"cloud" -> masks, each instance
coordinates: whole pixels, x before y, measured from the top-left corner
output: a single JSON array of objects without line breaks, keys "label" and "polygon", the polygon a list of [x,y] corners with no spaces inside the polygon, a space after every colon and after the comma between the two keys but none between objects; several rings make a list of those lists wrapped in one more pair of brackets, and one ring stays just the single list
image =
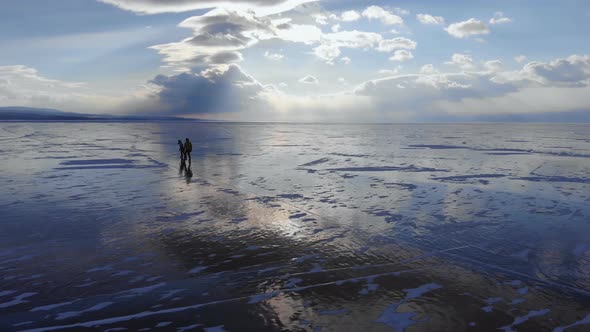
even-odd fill
[{"label": "cloud", "polygon": [[[164,61],[171,65],[191,68],[211,64],[208,59],[219,53],[234,53],[252,47],[263,41],[272,39],[309,44],[319,42],[323,32],[317,26],[292,24],[290,18],[271,19],[267,17],[256,16],[253,12],[235,11],[219,8],[198,16],[193,16],[181,22],[178,26],[192,30],[192,36],[179,42],[157,45],[150,47],[165,57]],[[236,62],[242,59],[234,56],[229,62]]]},{"label": "cloud", "polygon": [[[515,73],[489,71],[453,73],[440,73],[431,65],[424,65],[419,74],[399,75],[364,82],[354,90],[355,94],[371,98],[375,106],[382,110],[397,110],[401,112],[414,112],[414,121],[423,117],[440,119],[455,119],[459,116],[491,116],[501,114],[519,114],[557,112],[567,112],[590,109],[590,102],[582,95],[590,93],[590,55],[573,55],[566,58],[553,60],[547,63],[531,62]],[[502,70],[500,60],[493,60],[485,63],[487,69]],[[502,75],[513,78],[502,80],[498,79]],[[474,62],[469,58],[466,63]]]},{"label": "cloud", "polygon": [[[314,45],[313,54],[327,63],[333,65],[335,60],[342,55],[341,48],[359,48],[366,49],[378,47],[380,51],[391,51],[402,48],[409,49],[415,49],[416,43],[408,38],[396,38],[384,41],[382,36],[377,33],[354,30],[348,31],[340,31],[338,26],[331,32],[325,33],[314,25],[300,24],[294,24],[292,18],[286,17],[275,19],[257,16],[251,12],[232,11],[227,9],[219,8],[198,16],[193,16],[181,22],[179,26],[193,30],[193,36],[178,42],[153,46],[151,47],[164,56],[164,61],[171,65],[183,68],[190,68],[217,63],[211,60],[219,53],[233,54],[235,57],[228,57],[228,63],[242,61],[241,55],[235,56],[242,50],[253,47],[262,41],[271,40],[277,40]],[[368,11],[380,13],[375,9],[369,7]],[[388,15],[381,15],[382,19]]]},{"label": "cloud", "polygon": [[353,30],[351,31],[342,31],[330,33],[325,33],[321,35],[321,40],[320,45],[314,48],[313,52],[317,57],[326,61],[326,63],[333,65],[335,59],[341,55],[341,48],[373,48],[383,39],[381,35],[376,33]]},{"label": "cloud", "polygon": [[377,74],[384,76],[392,76],[398,74],[399,70],[397,68],[395,69],[382,69],[378,70]]},{"label": "cloud", "polygon": [[315,26],[311,25],[289,24],[277,25],[277,27],[280,28],[276,33],[275,39],[297,43],[302,43],[308,45],[316,43],[320,41],[322,37],[322,30]]},{"label": "cloud", "polygon": [[[229,10],[225,8],[217,8],[202,15],[190,17],[181,22],[178,26],[192,30],[193,35],[179,42],[157,45],[150,47],[164,56],[164,63],[183,69],[220,63],[212,60],[223,58],[217,53],[224,53],[228,59],[227,63],[238,62],[242,60],[240,51],[257,45],[262,41],[276,40],[311,45],[315,45],[312,52],[315,56],[331,65],[342,55],[341,48],[360,48],[364,49],[375,48],[378,44],[380,51],[388,50],[392,51],[400,48],[415,49],[415,42],[405,38],[401,38],[385,41],[379,44],[384,38],[378,33],[354,30],[350,31],[341,31],[339,26],[335,26],[331,32],[324,32],[316,26],[311,24],[299,24],[294,22],[319,21],[326,24],[328,19],[341,19],[333,14],[323,12],[312,14],[309,9],[303,8],[278,18],[257,16],[254,12]],[[363,13],[369,17],[385,20],[393,19],[380,7],[369,7]],[[343,12],[344,19],[356,19],[361,16],[353,11]]]},{"label": "cloud", "polygon": [[45,108],[53,108],[81,113],[104,112],[118,112],[122,106],[128,106],[124,103],[138,99],[144,99],[147,95],[145,91],[135,90],[125,91],[125,94],[114,95],[88,88],[85,83],[69,82],[48,78],[40,74],[36,69],[23,65],[12,65],[10,66],[0,66],[0,106],[21,106]]},{"label": "cloud", "polygon": [[262,103],[258,95],[268,88],[252,77],[244,73],[239,66],[233,65],[221,66],[204,70],[199,73],[183,73],[171,76],[161,75],[156,76],[150,83],[159,88],[156,97],[158,107],[167,114],[180,115],[192,115],[226,113],[245,111]]},{"label": "cloud", "polygon": [[420,70],[420,74],[427,75],[439,74],[439,71],[436,70],[432,64],[427,64],[423,66],[422,66]]},{"label": "cloud", "polygon": [[489,60],[491,61],[487,61],[484,63],[484,67],[489,71],[494,72],[498,72],[502,70],[503,68],[503,64],[501,60]]},{"label": "cloud", "polygon": [[2,78],[4,83],[8,85],[31,84],[38,84],[50,88],[60,88],[73,89],[82,87],[83,83],[72,83],[46,78],[40,75],[36,69],[22,65],[15,65],[11,66],[0,66],[0,78]]},{"label": "cloud", "polygon": [[406,50],[397,50],[392,57],[388,58],[393,61],[397,61],[401,62],[409,60],[413,58],[413,54],[410,52]]},{"label": "cloud", "polygon": [[402,18],[399,16],[387,11],[381,7],[377,6],[369,6],[362,12],[362,16],[370,20],[377,20],[381,21],[384,25],[403,25],[404,22]]},{"label": "cloud", "polygon": [[[582,96],[590,91],[590,57],[586,55],[573,55],[566,58],[545,62],[530,62],[517,72],[502,72],[501,60],[493,60],[483,63],[486,70],[451,73],[441,73],[431,64],[423,65],[418,74],[399,75],[396,70],[383,70],[379,73],[388,77],[368,81],[339,93],[327,95],[297,96],[284,93],[269,85],[265,85],[245,73],[235,64],[218,69],[210,69],[197,74],[191,73],[155,79],[153,83],[164,89],[158,94],[159,106],[151,108],[171,110],[174,114],[202,114],[224,118],[253,120],[346,121],[420,121],[432,119],[467,119],[471,116],[492,116],[496,114],[507,114],[568,111],[590,107],[590,102]],[[451,62],[461,67],[475,69],[475,62],[469,55],[455,53]],[[298,81],[303,84],[314,86],[320,83],[314,75],[307,75]],[[349,83],[344,80],[338,80],[338,84],[344,89]],[[554,94],[557,101],[550,100]]]},{"label": "cloud", "polygon": [[444,17],[440,16],[433,16],[429,14],[417,14],[416,17],[418,21],[422,24],[431,25],[444,25],[445,21]]},{"label": "cloud", "polygon": [[274,53],[267,51],[264,54],[265,57],[270,60],[275,61],[279,61],[283,59],[284,57],[285,56],[279,53]]},{"label": "cloud", "polygon": [[319,83],[319,81],[316,77],[309,75],[307,75],[299,80],[300,83],[307,84],[311,84],[315,85]]},{"label": "cloud", "polygon": [[67,82],[51,79],[41,76],[36,69],[22,65],[14,65],[10,66],[0,66],[0,105],[8,106],[15,105],[21,105],[45,107],[51,107],[46,104],[55,105],[58,101],[68,99],[72,95],[77,94],[81,95],[84,91],[82,83]]},{"label": "cloud", "polygon": [[524,55],[517,55],[519,56],[515,56],[514,59],[517,63],[522,63],[527,60],[527,57]]},{"label": "cloud", "polygon": [[555,59],[549,62],[540,62],[536,61],[525,64],[521,70],[515,71],[497,72],[492,79],[494,82],[512,84],[522,87],[566,87],[573,88],[586,87],[590,85],[590,56],[586,55],[572,55],[566,58]]},{"label": "cloud", "polygon": [[316,1],[318,0],[222,0],[129,0],[98,0],[98,1],[116,6],[122,9],[141,14],[175,13],[191,11],[202,9],[209,9],[222,7],[234,10],[251,10],[255,11],[257,15],[269,15],[276,14],[290,10],[302,4]]},{"label": "cloud", "polygon": [[[590,102],[583,96],[590,92],[590,55],[573,55],[566,58],[543,62],[530,62],[517,72],[502,72],[501,60],[493,60],[482,63],[486,70],[449,73],[442,73],[429,64],[422,66],[418,74],[399,75],[396,70],[383,70],[379,73],[388,77],[367,81],[355,87],[346,88],[350,83],[339,78],[336,83],[348,91],[325,95],[295,96],[282,92],[270,85],[264,85],[244,72],[236,65],[225,66],[196,73],[186,73],[173,76],[159,76],[151,82],[162,90],[157,95],[158,105],[150,108],[168,110],[174,114],[215,116],[228,119],[280,121],[425,121],[435,119],[476,119],[480,116],[493,116],[499,114],[516,114],[569,111],[590,108]],[[469,55],[455,53],[451,62],[459,66],[475,67],[475,62]],[[319,84],[318,79],[311,74],[301,78],[300,83],[312,86]]]},{"label": "cloud", "polygon": [[590,87],[578,88],[532,87],[526,87],[521,89],[498,96],[482,98],[466,98],[454,101],[440,101],[435,103],[434,107],[449,119],[464,118],[480,120],[479,119],[498,121],[512,121],[522,119],[529,121],[538,121],[546,118],[546,114],[553,118],[552,122],[566,122],[571,120],[570,116],[586,114],[588,120],[590,105],[585,97],[590,94]]},{"label": "cloud", "polygon": [[352,61],[353,60],[349,57],[342,57],[340,60],[340,62],[346,65],[350,64]]},{"label": "cloud", "polygon": [[456,53],[451,56],[451,61],[445,62],[445,64],[452,65],[456,66],[464,70],[470,70],[475,68],[475,66],[472,57],[468,55]]},{"label": "cloud", "polygon": [[181,66],[192,65],[199,65],[201,59],[221,53],[235,52],[252,46],[264,39],[270,39],[276,35],[278,28],[267,18],[260,18],[251,13],[238,12],[221,9],[217,9],[200,16],[193,16],[181,22],[178,26],[193,30],[193,36],[179,42],[153,46],[151,48],[156,50],[161,54],[165,56],[164,61],[170,63],[176,63]]},{"label": "cloud", "polygon": [[489,23],[493,25],[509,23],[513,20],[509,18],[504,16],[503,12],[496,12],[493,17],[489,20]]},{"label": "cloud", "polygon": [[405,16],[410,14],[410,11],[408,10],[397,7],[393,8],[393,10],[396,14],[400,15]]},{"label": "cloud", "polygon": [[243,55],[239,52],[235,52],[232,51],[228,52],[220,52],[215,54],[209,55],[197,55],[186,64],[189,65],[196,66],[203,65],[209,65],[226,64],[239,62],[243,61]]},{"label": "cloud", "polygon": [[361,17],[361,16],[357,11],[351,10],[350,11],[346,11],[342,13],[341,18],[342,21],[347,22],[351,22],[359,20]]},{"label": "cloud", "polygon": [[490,32],[489,28],[481,21],[474,18],[469,19],[469,20],[461,22],[450,24],[445,30],[452,36],[456,38],[466,38],[474,35],[478,35],[489,34]]},{"label": "cloud", "polygon": [[377,50],[381,52],[391,52],[398,49],[405,49],[414,50],[418,44],[416,42],[410,39],[403,37],[396,37],[396,38],[385,40],[381,40],[378,45]]},{"label": "cloud", "polygon": [[522,72],[524,77],[528,77],[545,85],[562,86],[587,86],[590,82],[590,56],[586,55],[573,55],[566,58],[553,60],[548,63],[534,62],[529,63],[524,67]]},{"label": "cloud", "polygon": [[313,49],[313,53],[319,58],[324,60],[329,64],[333,65],[334,63],[334,59],[335,59],[339,57],[341,53],[340,48],[335,44],[330,43],[326,44],[323,44],[318,46]]},{"label": "cloud", "polygon": [[476,100],[501,96],[517,91],[517,87],[511,84],[498,84],[489,79],[493,76],[488,73],[440,73],[431,66],[427,65],[423,69],[420,74],[397,75],[365,82],[355,88],[354,93],[359,96],[370,97],[376,107],[385,112],[400,112],[404,113],[415,121],[438,117],[443,119],[446,114],[439,105],[443,103],[458,103],[468,98]]},{"label": "cloud", "polygon": [[328,18],[326,15],[320,14],[316,14],[312,16],[315,18],[315,22],[320,25],[327,25],[328,23]]}]

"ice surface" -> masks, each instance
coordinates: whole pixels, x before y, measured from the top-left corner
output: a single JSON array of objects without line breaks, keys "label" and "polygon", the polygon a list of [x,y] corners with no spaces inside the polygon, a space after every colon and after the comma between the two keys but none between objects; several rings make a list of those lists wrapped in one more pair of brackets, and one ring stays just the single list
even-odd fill
[{"label": "ice surface", "polygon": [[[583,125],[335,125],[148,123],[0,123],[0,207],[0,331],[54,331],[67,329],[199,331],[211,326],[228,330],[344,330],[351,326],[358,330],[398,329],[461,331],[466,328],[544,331],[582,330],[588,323],[590,291],[590,180],[590,127]],[[178,161],[176,140],[189,136],[195,145],[189,170]]]}]

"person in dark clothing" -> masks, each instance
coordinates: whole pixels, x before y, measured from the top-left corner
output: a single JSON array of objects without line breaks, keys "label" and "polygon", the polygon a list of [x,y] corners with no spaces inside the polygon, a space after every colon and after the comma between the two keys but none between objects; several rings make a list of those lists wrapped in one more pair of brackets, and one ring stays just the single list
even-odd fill
[{"label": "person in dark clothing", "polygon": [[180,154],[181,161],[184,161],[185,159],[185,148],[181,140],[178,140],[178,142]]},{"label": "person in dark clothing", "polygon": [[192,144],[188,138],[187,137],[184,146],[185,161],[188,156],[189,163],[191,163],[191,156],[192,148]]}]

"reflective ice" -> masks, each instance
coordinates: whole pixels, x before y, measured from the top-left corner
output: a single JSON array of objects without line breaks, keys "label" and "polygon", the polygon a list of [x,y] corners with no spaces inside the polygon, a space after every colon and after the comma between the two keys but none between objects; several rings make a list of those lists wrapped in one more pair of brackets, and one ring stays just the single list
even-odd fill
[{"label": "reflective ice", "polygon": [[[590,125],[336,125],[196,123],[0,123],[0,331],[103,330],[237,331],[241,330],[374,331],[588,331],[590,325]],[[191,138],[194,147],[191,167],[183,167],[178,160],[177,139]]]}]

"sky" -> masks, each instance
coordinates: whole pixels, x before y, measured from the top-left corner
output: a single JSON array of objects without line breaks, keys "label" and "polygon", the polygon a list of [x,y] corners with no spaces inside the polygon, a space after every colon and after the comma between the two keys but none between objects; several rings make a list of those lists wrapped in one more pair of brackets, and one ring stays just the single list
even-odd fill
[{"label": "sky", "polygon": [[369,122],[541,121],[576,122],[590,119],[590,45],[587,34],[590,29],[590,1],[574,0],[439,1],[289,0],[4,0],[0,5],[0,106],[21,106],[47,108],[82,113],[161,115],[238,121]]}]

